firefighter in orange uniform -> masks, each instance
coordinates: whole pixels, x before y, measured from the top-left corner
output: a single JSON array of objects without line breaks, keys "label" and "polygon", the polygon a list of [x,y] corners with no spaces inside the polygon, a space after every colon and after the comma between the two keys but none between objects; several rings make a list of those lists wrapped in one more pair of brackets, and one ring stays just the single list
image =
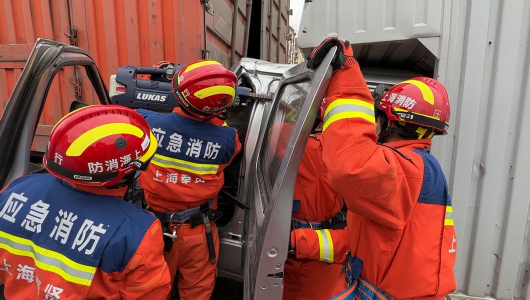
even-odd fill
[{"label": "firefighter in orange uniform", "polygon": [[109,105],[105,106],[90,106],[74,111],[59,121],[51,132],[50,139],[43,161],[46,168],[50,174],[35,174],[23,176],[10,183],[0,194],[0,280],[5,284],[5,299],[53,299],[57,300],[98,299],[164,299],[171,290],[169,270],[162,256],[164,243],[161,237],[161,224],[154,215],[124,201],[123,197],[135,171],[145,169],[156,150],[157,143],[146,121],[133,110],[121,106]]},{"label": "firefighter in orange uniform", "polygon": [[[298,171],[293,201],[292,229],[305,228],[315,230],[320,238],[327,238],[332,227],[336,229],[345,227],[345,215],[341,210],[343,206],[343,201],[341,197],[333,192],[326,181],[327,172],[322,161],[322,138],[320,117],[318,117],[314,130],[309,139]],[[320,300],[326,299],[332,296],[333,286],[341,277],[342,266],[334,263],[334,255],[328,251],[325,255],[320,256],[313,260],[305,258],[297,259],[294,253],[290,254],[285,264],[284,290],[283,299],[296,300],[307,300],[311,299]]]},{"label": "firefighter in orange uniform", "polygon": [[146,202],[163,223],[164,237],[166,246],[164,255],[170,270],[172,282],[178,273],[178,288],[180,299],[210,299],[217,274],[217,262],[219,243],[217,228],[214,221],[222,214],[216,210],[217,202],[217,195],[224,183],[223,169],[227,167],[239,152],[241,148],[236,129],[227,126],[217,116],[234,102],[237,76],[215,61],[204,60],[192,63],[184,67],[173,77],[172,85],[180,106],[171,113],[162,114],[142,109],[137,110],[148,122],[158,141],[158,148],[147,171],[140,175],[140,185],[144,191]]},{"label": "firefighter in orange uniform", "polygon": [[[422,77],[410,79],[392,87],[375,105],[358,64],[353,57],[353,51],[349,42],[336,38],[328,38],[309,56],[308,67],[314,69],[318,66],[331,47],[337,46],[338,51],[333,62],[334,72],[321,108],[323,115],[323,160],[328,169],[328,180],[332,189],[343,197],[348,209],[347,221],[348,225],[347,233],[339,231],[330,233],[332,241],[343,248],[340,238],[348,237],[351,251],[342,261],[347,263],[345,281],[340,282],[336,290],[338,294],[333,299],[442,299],[457,288],[453,271],[456,255],[456,238],[452,216],[452,208],[447,183],[440,165],[435,158],[426,151],[431,145],[431,136],[446,134],[450,115],[450,107],[447,92],[441,83],[433,79]],[[298,247],[317,248],[322,247],[315,233],[305,229],[300,229],[301,233],[292,242],[296,252]],[[374,129],[377,120],[381,126],[378,138]]]}]

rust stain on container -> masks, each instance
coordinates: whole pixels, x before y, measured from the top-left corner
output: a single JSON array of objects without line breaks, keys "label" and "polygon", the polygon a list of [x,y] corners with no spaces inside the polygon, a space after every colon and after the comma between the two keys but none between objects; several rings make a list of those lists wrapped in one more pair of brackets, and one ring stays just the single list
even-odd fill
[{"label": "rust stain on container", "polygon": [[[107,86],[111,75],[122,65],[149,66],[161,60],[185,64],[206,57],[220,61],[227,67],[231,66],[232,45],[235,47],[234,62],[243,56],[245,40],[249,48],[247,56],[266,59],[271,52],[273,62],[286,63],[286,36],[276,35],[277,23],[282,23],[280,33],[286,32],[288,17],[286,7],[290,4],[285,0],[271,4],[271,0],[262,1],[258,0],[211,0],[205,4],[200,1],[180,0],[107,0],[103,1],[81,0],[0,0],[0,116],[37,38],[53,39],[67,44],[71,42],[88,51],[94,60]],[[52,126],[67,112],[76,92],[81,90],[78,100],[91,104],[100,103],[82,67],[77,70],[70,66],[57,74],[52,85],[38,126],[34,143],[37,150],[42,151]],[[251,36],[261,36],[258,43],[250,44]],[[272,23],[267,16],[270,6],[274,10]],[[68,35],[71,29],[75,29],[77,34],[72,40]],[[233,26],[233,10],[237,10],[236,24]],[[235,42],[231,40],[232,28],[236,29]],[[257,11],[249,14],[248,6]],[[272,38],[262,32],[273,32]],[[255,19],[247,23],[250,16]],[[76,82],[81,87],[76,89]],[[248,31],[249,37],[244,37]]]}]

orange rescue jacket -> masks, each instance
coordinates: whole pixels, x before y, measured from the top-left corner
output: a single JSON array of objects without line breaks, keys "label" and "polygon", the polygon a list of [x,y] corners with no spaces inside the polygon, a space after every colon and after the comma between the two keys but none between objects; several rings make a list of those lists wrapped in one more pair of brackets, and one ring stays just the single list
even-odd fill
[{"label": "orange rescue jacket", "polygon": [[322,159],[322,134],[318,133],[310,136],[299,168],[295,185],[293,204],[293,218],[309,221],[313,220],[321,222],[330,219],[341,210],[343,203],[342,197],[331,190],[327,181],[327,171]]},{"label": "orange rescue jacket", "polygon": [[328,169],[328,178],[331,188],[343,197],[348,209],[348,236],[352,256],[360,258],[364,263],[361,275],[367,280],[396,299],[439,299],[455,290],[456,284],[453,271],[456,255],[456,238],[452,216],[452,208],[446,180],[439,164],[426,150],[432,144],[430,139],[404,141],[380,145],[376,143],[375,122],[373,111],[373,99],[357,63],[352,66],[335,71],[327,91],[326,97],[329,104],[324,120],[323,133],[323,159]]}]

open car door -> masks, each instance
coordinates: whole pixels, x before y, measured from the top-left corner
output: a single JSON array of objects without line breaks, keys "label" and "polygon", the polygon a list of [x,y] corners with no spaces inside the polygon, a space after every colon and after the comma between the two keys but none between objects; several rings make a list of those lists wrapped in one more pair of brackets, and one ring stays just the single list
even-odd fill
[{"label": "open car door", "polygon": [[276,91],[285,72],[295,66],[294,64],[279,64],[251,58],[243,58],[230,69],[239,77],[239,86],[249,88],[254,96],[259,95],[261,100],[254,99],[244,102],[242,98],[238,99],[241,106],[234,111],[229,112],[226,121],[228,125],[237,129],[242,146],[242,151],[225,170],[225,180],[223,188],[218,197],[218,210],[223,211],[223,216],[227,217],[228,221],[221,220],[217,222],[219,230],[220,247],[218,265],[218,272],[219,276],[242,281],[245,273],[245,264],[248,226],[244,226],[249,223],[249,210],[231,204],[224,199],[230,196],[222,190],[226,190],[234,195],[247,206],[252,206],[253,200],[248,197],[249,183],[245,178],[250,174],[250,162],[254,154],[262,126],[267,123],[265,118],[272,105],[272,97]]},{"label": "open car door", "polygon": [[246,142],[255,138],[255,143],[251,149],[248,144],[245,154],[246,175],[242,184],[245,199],[249,199],[250,209],[247,218],[247,240],[245,270],[245,300],[260,300],[281,299],[283,292],[283,279],[284,265],[287,258],[292,209],[292,201],[295,182],[299,165],[321,102],[325,94],[332,74],[331,61],[336,51],[334,46],[329,52],[318,69],[314,71],[307,69],[305,62],[295,66],[285,72],[270,104],[258,104],[253,111],[253,119],[261,123],[259,127],[251,123]]},{"label": "open car door", "polygon": [[[10,97],[4,112],[0,120],[0,186],[3,187],[13,180],[23,175],[33,172],[43,172],[42,159],[43,151],[32,153],[31,148],[52,81],[61,69],[76,66],[80,69],[84,69],[97,97],[102,104],[110,103],[107,90],[94,61],[87,52],[77,47],[45,39],[38,39],[18,80]],[[84,107],[83,103],[73,101],[70,106],[70,110],[75,110],[79,105]],[[61,112],[58,107],[59,114],[55,115],[56,121],[68,113],[67,109]],[[45,146],[47,141],[41,141]]]}]

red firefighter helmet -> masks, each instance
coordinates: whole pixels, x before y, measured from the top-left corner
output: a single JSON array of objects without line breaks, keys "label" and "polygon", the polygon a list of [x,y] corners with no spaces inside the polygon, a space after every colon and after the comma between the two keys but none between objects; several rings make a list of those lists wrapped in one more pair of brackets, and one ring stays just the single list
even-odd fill
[{"label": "red firefighter helmet", "polygon": [[235,98],[235,90],[238,83],[238,79],[234,73],[228,70],[217,61],[207,60],[199,60],[184,67],[173,78],[172,83],[174,92],[181,108],[193,116],[202,119],[208,119],[218,115],[224,110],[232,104]]},{"label": "red firefighter helmet", "polygon": [[[449,126],[450,112],[450,105],[447,92],[444,86],[438,81],[434,79],[426,77],[417,77],[402,82],[392,87],[381,97],[380,101],[376,101],[376,109],[379,110],[381,116],[385,117],[389,120],[396,121],[406,129],[409,134],[415,135],[419,138],[430,137],[435,134],[440,135],[445,135]],[[385,120],[382,120],[381,124],[382,128],[381,134],[386,127]],[[402,133],[396,130],[396,133]]]},{"label": "red firefighter helmet", "polygon": [[157,142],[147,122],[134,110],[119,105],[98,105],[84,107],[68,114],[56,124],[51,133],[47,149],[43,160],[45,168],[52,174],[59,178],[82,185],[101,187],[116,187],[122,185],[124,177],[130,174],[134,174],[136,170],[145,170],[157,148]]}]

